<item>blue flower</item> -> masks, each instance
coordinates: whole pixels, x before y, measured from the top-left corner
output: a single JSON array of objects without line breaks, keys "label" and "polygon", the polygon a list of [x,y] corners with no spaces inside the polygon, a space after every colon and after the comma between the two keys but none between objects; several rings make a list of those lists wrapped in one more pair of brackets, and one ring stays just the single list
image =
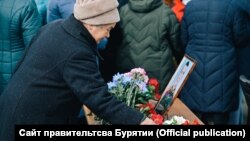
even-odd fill
[{"label": "blue flower", "polygon": [[108,88],[108,89],[112,89],[113,87],[117,87],[117,83],[115,82],[109,82],[108,84],[107,82]]},{"label": "blue flower", "polygon": [[113,76],[113,81],[116,82],[122,79],[123,78],[123,74],[117,73],[117,74]]},{"label": "blue flower", "polygon": [[128,76],[125,76],[124,74],[122,81],[122,82],[125,86],[126,84],[131,82],[132,78]]}]

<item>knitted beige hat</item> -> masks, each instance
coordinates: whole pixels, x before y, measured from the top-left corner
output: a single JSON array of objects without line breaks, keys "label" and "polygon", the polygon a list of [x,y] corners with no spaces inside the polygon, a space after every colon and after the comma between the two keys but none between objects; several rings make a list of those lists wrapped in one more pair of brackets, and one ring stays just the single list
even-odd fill
[{"label": "knitted beige hat", "polygon": [[117,8],[118,6],[119,5],[117,0],[76,0],[76,2],[74,6],[74,15],[76,19],[80,20],[85,23],[93,25],[99,25],[115,23],[120,21],[120,18],[119,13]]}]

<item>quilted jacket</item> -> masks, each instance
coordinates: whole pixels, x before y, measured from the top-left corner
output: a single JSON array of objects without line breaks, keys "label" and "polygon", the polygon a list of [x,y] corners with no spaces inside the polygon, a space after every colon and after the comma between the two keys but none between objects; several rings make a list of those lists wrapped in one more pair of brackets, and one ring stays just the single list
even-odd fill
[{"label": "quilted jacket", "polygon": [[228,112],[238,108],[238,99],[239,95],[238,90],[238,74],[236,48],[243,46],[243,44],[247,43],[247,38],[248,34],[245,29],[247,25],[243,17],[241,12],[235,4],[235,0],[192,0],[186,7],[184,17],[182,23],[182,39],[183,43],[186,48],[185,51],[188,55],[196,60],[197,64],[180,95],[181,99],[193,110],[201,112]]},{"label": "quilted jacket", "polygon": [[32,38],[37,32],[42,24],[40,15],[39,14],[35,2],[32,0],[1,0],[0,3],[0,60],[0,94],[11,77],[17,63],[22,55],[24,50],[28,45]]},{"label": "quilted jacket", "polygon": [[157,78],[160,82],[161,86],[160,87],[162,92],[170,79],[175,69],[173,60],[174,54],[179,54],[181,57],[179,42],[180,44],[179,36],[180,32],[178,22],[174,14],[169,7],[164,4],[161,0],[149,0],[145,1],[137,0],[130,0],[127,5],[121,7],[120,12],[121,20],[120,25],[122,30],[123,38],[121,46],[118,47],[117,56],[117,65],[119,72],[123,72],[130,71],[130,69],[137,67],[141,67],[145,69],[149,77],[153,77]]}]

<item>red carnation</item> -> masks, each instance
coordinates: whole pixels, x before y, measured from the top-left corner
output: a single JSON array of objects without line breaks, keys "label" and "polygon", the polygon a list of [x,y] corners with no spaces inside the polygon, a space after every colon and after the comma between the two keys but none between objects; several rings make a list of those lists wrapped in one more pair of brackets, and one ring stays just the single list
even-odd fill
[{"label": "red carnation", "polygon": [[163,121],[163,116],[162,116],[159,114],[153,114],[152,113],[151,118],[156,124],[161,125],[162,125]]},{"label": "red carnation", "polygon": [[155,93],[158,93],[159,91],[159,83],[157,79],[155,78],[150,78],[148,82],[149,85],[154,86],[155,89],[154,90]]}]

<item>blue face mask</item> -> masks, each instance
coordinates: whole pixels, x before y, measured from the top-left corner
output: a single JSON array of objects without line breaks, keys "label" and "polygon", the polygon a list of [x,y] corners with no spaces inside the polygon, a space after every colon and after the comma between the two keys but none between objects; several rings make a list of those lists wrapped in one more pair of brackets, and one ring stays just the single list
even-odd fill
[{"label": "blue face mask", "polygon": [[108,42],[108,39],[107,38],[103,38],[99,43],[97,46],[97,49],[102,50],[104,50]]}]

